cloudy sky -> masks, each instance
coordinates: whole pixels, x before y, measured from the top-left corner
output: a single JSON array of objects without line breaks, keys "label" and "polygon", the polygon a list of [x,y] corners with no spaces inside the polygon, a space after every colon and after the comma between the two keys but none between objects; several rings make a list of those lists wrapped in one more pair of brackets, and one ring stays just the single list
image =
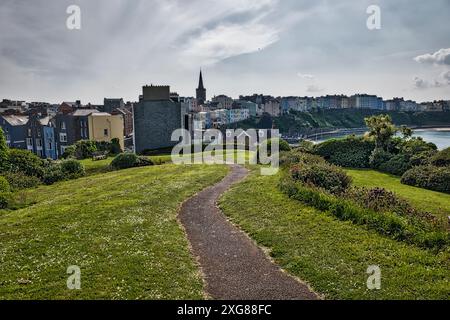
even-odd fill
[{"label": "cloudy sky", "polygon": [[[101,103],[104,97],[122,97],[127,100],[136,100],[144,84],[170,84],[172,90],[186,96],[194,96],[197,84],[199,67],[203,69],[208,95],[226,94],[236,97],[240,94],[264,93],[275,95],[310,95],[368,93],[381,95],[385,98],[400,96],[421,101],[437,99],[450,99],[450,1],[446,0],[339,0],[68,0],[0,0],[0,98],[56,102],[80,99],[84,102]],[[371,30],[365,25],[369,15],[365,12],[369,5],[378,5],[381,9],[381,30]],[[81,30],[69,30],[65,24],[69,16],[66,12],[69,5],[78,5],[81,10]]]}]

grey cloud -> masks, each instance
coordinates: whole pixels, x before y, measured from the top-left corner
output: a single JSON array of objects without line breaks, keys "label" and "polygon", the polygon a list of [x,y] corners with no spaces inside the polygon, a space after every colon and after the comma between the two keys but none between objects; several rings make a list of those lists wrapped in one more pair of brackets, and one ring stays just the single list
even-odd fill
[{"label": "grey cloud", "polygon": [[422,63],[426,63],[440,65],[449,65],[450,67],[450,48],[446,48],[448,49],[441,49],[436,52],[432,54],[429,53],[415,57],[414,60],[417,62]]}]

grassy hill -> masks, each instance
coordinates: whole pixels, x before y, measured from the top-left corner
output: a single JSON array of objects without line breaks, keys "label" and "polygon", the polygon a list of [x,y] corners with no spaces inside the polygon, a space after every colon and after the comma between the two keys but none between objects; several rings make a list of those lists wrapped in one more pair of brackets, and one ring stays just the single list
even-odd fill
[{"label": "grassy hill", "polygon": [[[289,198],[278,189],[279,176],[260,176],[255,170],[250,177],[227,193],[221,199],[220,206],[233,222],[244,230],[261,245],[267,248],[275,261],[290,273],[308,282],[316,292],[320,292],[328,299],[447,299],[450,291],[450,278],[448,272],[450,265],[448,252],[436,253],[392,240],[362,226],[355,225],[350,222],[340,221],[328,214],[307,206],[298,201]],[[369,265],[378,265],[381,269],[381,290],[368,290],[366,284],[368,276],[366,272]]]},{"label": "grassy hill", "polygon": [[[222,179],[228,171],[227,166],[187,166],[161,165],[92,175],[88,177],[25,191],[21,194],[35,204],[17,211],[0,211],[0,299],[199,299],[203,297],[203,284],[195,262],[188,249],[188,242],[182,229],[177,221],[177,212],[182,201],[208,186]],[[68,290],[66,284],[68,276],[65,271],[71,264],[81,267],[81,290]],[[101,165],[95,161],[94,166]]]},{"label": "grassy hill", "polygon": [[412,186],[402,184],[399,177],[371,170],[359,169],[345,169],[349,175],[353,178],[353,184],[357,186],[369,188],[380,187],[394,192],[407,200],[416,207],[421,210],[432,213],[445,219],[450,215],[450,195]]}]

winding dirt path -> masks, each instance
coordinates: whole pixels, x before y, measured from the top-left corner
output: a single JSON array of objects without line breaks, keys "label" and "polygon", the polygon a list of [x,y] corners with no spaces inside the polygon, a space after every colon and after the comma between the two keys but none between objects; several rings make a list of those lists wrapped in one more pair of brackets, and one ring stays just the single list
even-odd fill
[{"label": "winding dirt path", "polygon": [[179,218],[186,231],[194,254],[198,259],[205,278],[207,294],[214,299],[225,300],[247,300],[252,299],[256,300],[307,299],[317,299],[316,295],[304,284],[282,271],[241,231],[229,222],[216,204],[220,196],[232,185],[243,179],[249,173],[245,168],[233,165],[229,174],[219,183],[202,191],[188,200],[182,205]]}]

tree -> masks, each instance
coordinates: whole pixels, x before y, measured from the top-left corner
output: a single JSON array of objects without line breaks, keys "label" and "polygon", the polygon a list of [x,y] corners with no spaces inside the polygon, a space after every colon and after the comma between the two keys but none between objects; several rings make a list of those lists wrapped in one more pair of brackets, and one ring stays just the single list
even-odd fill
[{"label": "tree", "polygon": [[369,129],[369,136],[374,137],[376,149],[382,149],[385,151],[387,151],[391,138],[395,135],[398,129],[392,122],[392,118],[388,115],[377,115],[379,116],[374,116],[366,118],[365,119],[366,124]]},{"label": "tree", "polygon": [[413,133],[412,129],[404,125],[402,127],[401,125],[400,131],[403,136],[403,140],[404,138],[405,140],[411,138]]},{"label": "tree", "polygon": [[3,172],[8,170],[9,168],[9,159],[8,155],[9,149],[7,145],[5,136],[3,131],[1,127],[0,128],[0,172]]}]

